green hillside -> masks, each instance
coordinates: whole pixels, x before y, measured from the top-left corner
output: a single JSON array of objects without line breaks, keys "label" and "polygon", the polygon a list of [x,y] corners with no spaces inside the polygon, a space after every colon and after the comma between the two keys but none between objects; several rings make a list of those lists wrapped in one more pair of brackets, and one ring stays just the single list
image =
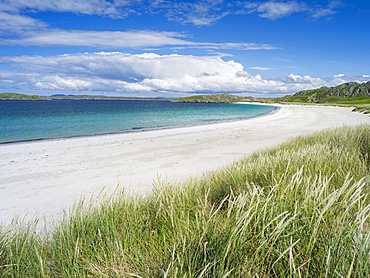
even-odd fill
[{"label": "green hillside", "polygon": [[271,103],[305,104],[329,105],[348,106],[355,107],[353,111],[362,112],[366,114],[370,114],[370,81],[366,83],[362,83],[352,82],[346,83],[333,87],[322,87],[317,89],[301,91],[293,95],[289,95],[278,98],[273,99],[269,99],[270,104]]},{"label": "green hillside", "polygon": [[248,102],[257,102],[271,104],[277,103],[286,104],[299,104],[322,105],[334,105],[355,107],[354,111],[366,113],[370,113],[370,81],[366,83],[349,82],[333,87],[323,87],[316,89],[300,91],[294,94],[276,98],[255,98],[250,96],[244,97],[225,93],[221,94],[198,95],[182,98],[172,100],[167,98],[146,98],[124,97],[97,96],[85,95],[77,95],[73,96],[57,95],[49,97],[42,97],[35,95],[30,95],[14,93],[4,93],[0,94],[0,100],[50,100],[54,99],[97,100],[164,100],[176,102],[210,103],[225,103]]},{"label": "green hillside", "polygon": [[48,100],[48,98],[37,96],[39,95],[30,95],[14,93],[0,93],[0,100]]},{"label": "green hillside", "polygon": [[208,103],[231,103],[240,102],[251,101],[255,101],[255,98],[251,97],[244,97],[228,94],[211,94],[209,95],[199,95],[188,97],[173,100],[173,102],[187,102]]},{"label": "green hillside", "polygon": [[301,91],[293,95],[290,95],[275,99],[276,101],[281,102],[312,103],[316,103],[321,104],[331,103],[354,104],[370,104],[370,82],[360,84],[356,82],[349,82],[333,87],[322,87],[317,89]]}]

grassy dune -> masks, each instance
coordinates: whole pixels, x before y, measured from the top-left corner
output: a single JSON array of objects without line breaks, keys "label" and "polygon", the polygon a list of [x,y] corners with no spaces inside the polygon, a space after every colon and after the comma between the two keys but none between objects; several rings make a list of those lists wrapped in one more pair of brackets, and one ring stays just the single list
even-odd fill
[{"label": "grassy dune", "polygon": [[370,203],[369,199],[370,185],[369,171],[370,161],[370,126],[357,126],[326,131],[310,136],[297,138],[275,147],[256,153],[221,170],[209,173],[197,179],[191,179],[180,184],[158,183],[155,191],[150,197],[143,199],[136,196],[128,196],[118,189],[114,195],[103,197],[103,202],[83,201],[76,204],[71,215],[65,216],[58,226],[40,235],[36,234],[32,224],[22,224],[2,228],[0,234],[0,277],[370,277]]}]

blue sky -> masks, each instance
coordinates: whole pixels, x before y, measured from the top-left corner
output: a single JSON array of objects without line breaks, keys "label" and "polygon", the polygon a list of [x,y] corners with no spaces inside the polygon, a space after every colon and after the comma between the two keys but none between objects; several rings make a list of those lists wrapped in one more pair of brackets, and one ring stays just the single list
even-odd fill
[{"label": "blue sky", "polygon": [[311,1],[230,1],[216,0],[180,1],[152,0],[0,0],[0,92],[13,92],[46,95],[61,94],[103,94],[117,96],[132,96],[149,97],[164,96],[171,97],[224,92],[244,95],[274,97],[323,86],[334,86],[348,81],[365,82],[370,81],[370,29],[368,23],[370,16],[370,4],[369,0],[351,1],[347,0]]}]

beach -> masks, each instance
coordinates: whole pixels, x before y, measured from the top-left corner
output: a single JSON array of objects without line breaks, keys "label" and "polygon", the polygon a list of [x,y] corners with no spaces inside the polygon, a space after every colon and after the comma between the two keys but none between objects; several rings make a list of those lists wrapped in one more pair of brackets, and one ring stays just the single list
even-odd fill
[{"label": "beach", "polygon": [[158,180],[176,182],[222,167],[257,150],[273,146],[295,136],[308,134],[328,128],[370,123],[369,115],[351,112],[352,108],[290,105],[279,105],[279,109],[270,114],[245,120],[189,127],[107,135],[7,144],[0,145],[0,223],[9,224],[16,215],[21,219],[30,220],[37,216],[41,222],[45,221],[49,224],[58,219],[63,211],[67,211],[82,197],[88,199],[104,190],[109,193],[118,186],[139,194],[148,194]]}]

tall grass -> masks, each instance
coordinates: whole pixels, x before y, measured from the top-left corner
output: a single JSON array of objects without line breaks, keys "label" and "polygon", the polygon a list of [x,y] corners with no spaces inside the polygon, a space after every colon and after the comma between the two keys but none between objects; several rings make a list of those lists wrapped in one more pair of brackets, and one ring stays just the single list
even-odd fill
[{"label": "tall grass", "polygon": [[32,223],[3,227],[0,234],[0,273],[2,277],[370,277],[370,225],[369,178],[370,126],[357,126],[326,131],[314,135],[296,138],[273,148],[256,153],[227,167],[178,184],[158,182],[152,196],[145,198],[128,196],[121,190],[110,196],[102,196],[99,201],[83,200],[76,204],[71,214],[65,215],[58,225],[40,235],[36,234]]},{"label": "tall grass", "polygon": [[356,106],[353,110],[354,112],[358,112],[366,114],[369,114],[370,112],[370,105],[368,104],[363,104],[361,105],[356,105]]}]

